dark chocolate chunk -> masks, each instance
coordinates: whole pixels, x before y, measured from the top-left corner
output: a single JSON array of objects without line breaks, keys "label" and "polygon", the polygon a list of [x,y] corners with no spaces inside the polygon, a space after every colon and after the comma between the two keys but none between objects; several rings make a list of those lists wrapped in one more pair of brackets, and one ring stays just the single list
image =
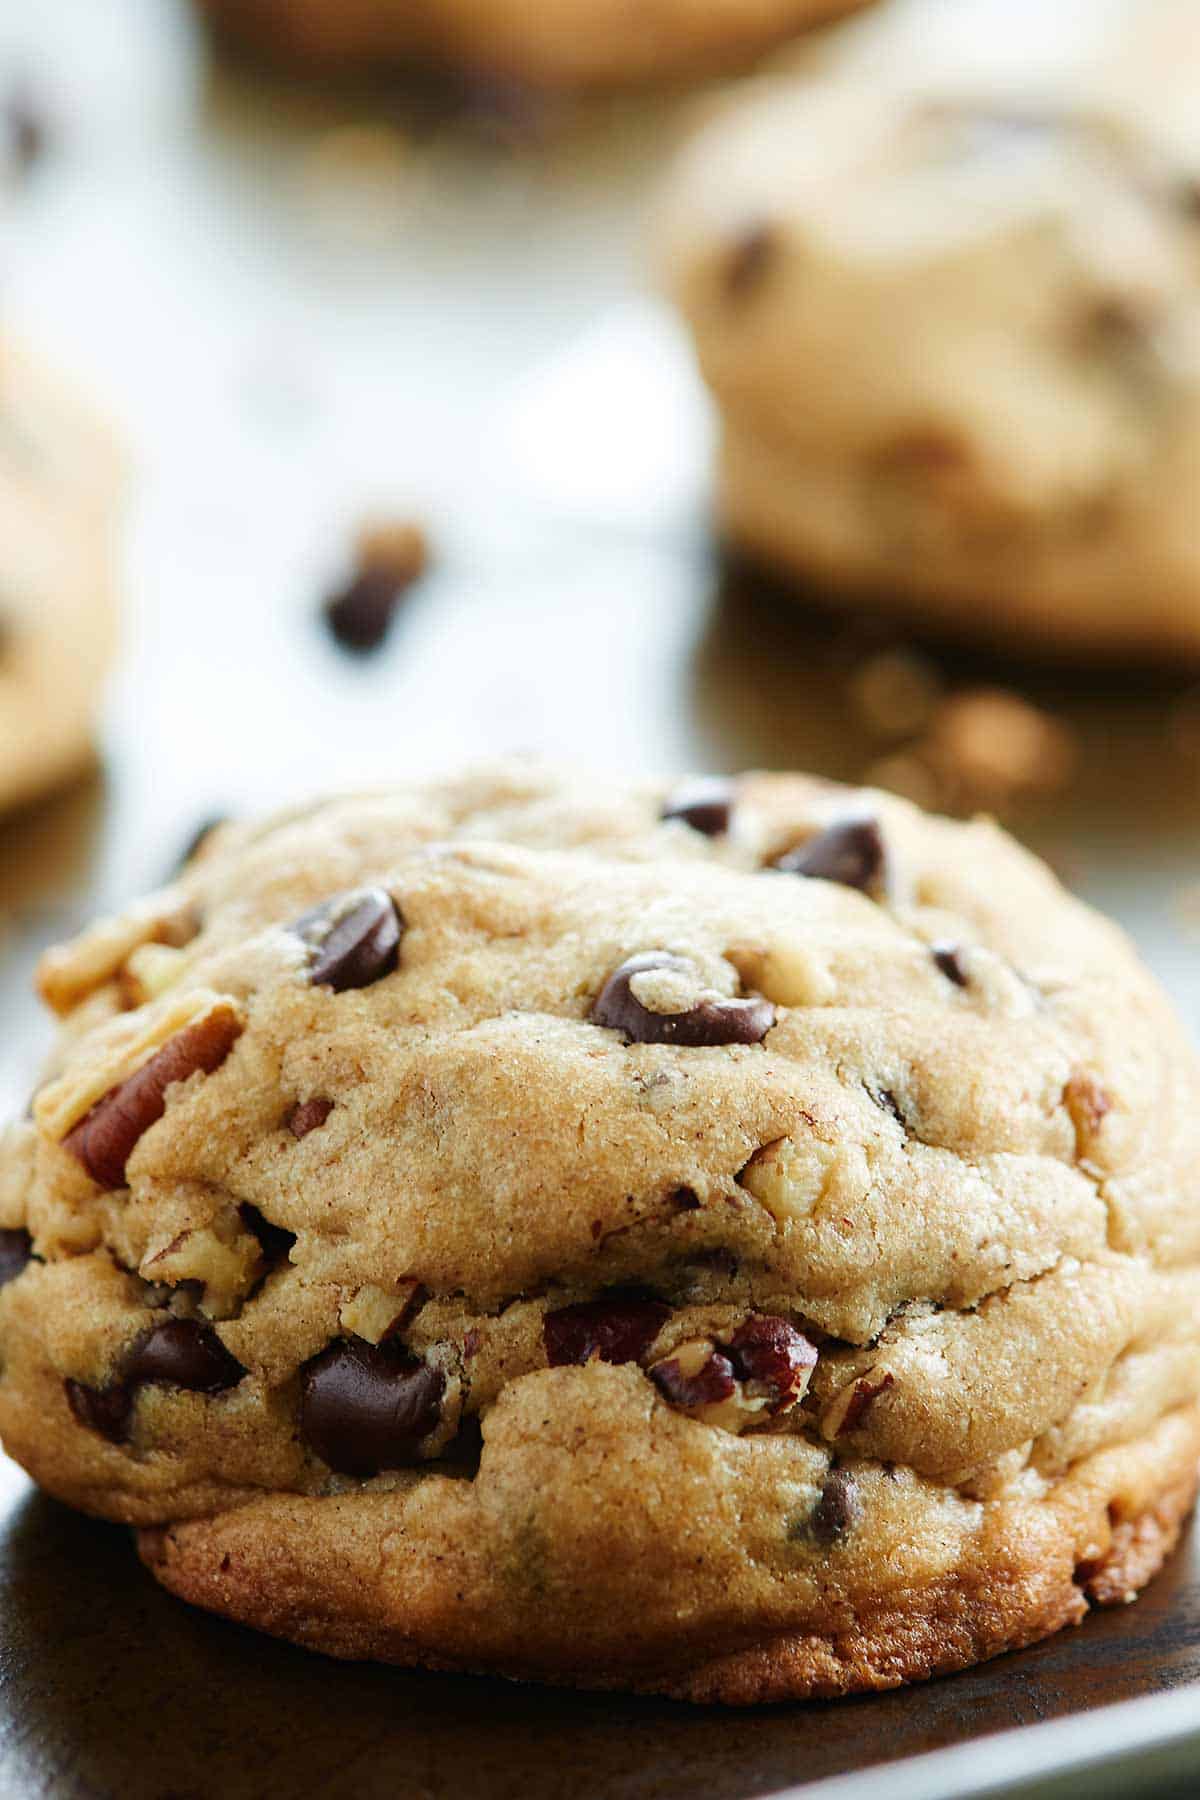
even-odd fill
[{"label": "dark chocolate chunk", "polygon": [[126,1384],[162,1383],[201,1393],[222,1392],[238,1384],[247,1372],[231,1355],[210,1326],[192,1319],[172,1319],[152,1329],[134,1344],[123,1365],[123,1379]]},{"label": "dark chocolate chunk", "polygon": [[127,1160],[143,1133],[164,1116],[168,1088],[198,1072],[213,1073],[225,1060],[242,1029],[242,1023],[228,1010],[214,1010],[177,1034],[128,1079],[105,1094],[63,1140],[64,1147],[74,1154],[94,1181],[110,1191],[124,1186]]},{"label": "dark chocolate chunk", "polygon": [[969,978],[963,962],[960,948],[954,944],[940,943],[932,946],[932,955],[935,963],[939,969],[952,983],[961,988],[967,987]]},{"label": "dark chocolate chunk", "polygon": [[672,1406],[685,1409],[716,1404],[730,1397],[736,1388],[733,1367],[728,1358],[715,1349],[698,1371],[689,1375],[683,1369],[678,1359],[673,1357],[656,1364],[649,1371],[650,1377],[664,1399]]},{"label": "dark chocolate chunk", "polygon": [[636,1295],[615,1293],[601,1299],[572,1305],[545,1314],[543,1321],[543,1337],[549,1366],[582,1365],[596,1357],[612,1365],[641,1361],[668,1317],[671,1309],[661,1301]]},{"label": "dark chocolate chunk", "polygon": [[419,1445],[438,1425],[445,1376],[392,1341],[376,1347],[363,1342],[340,1340],[309,1362],[302,1371],[301,1432],[308,1447],[335,1471],[366,1478],[382,1470],[398,1468],[418,1460]]},{"label": "dark chocolate chunk", "polygon": [[704,999],[680,1013],[657,1013],[644,1006],[632,992],[631,981],[640,973],[660,969],[687,971],[691,966],[683,959],[666,952],[652,951],[630,957],[608,976],[588,1015],[595,1024],[619,1031],[631,1042],[666,1044],[694,1047],[759,1043],[775,1023],[775,1007],[760,997],[737,999]]},{"label": "dark chocolate chunk", "polygon": [[873,817],[847,820],[833,825],[777,859],[774,866],[781,871],[815,879],[821,879],[867,892],[882,888],[887,855],[879,823]]},{"label": "dark chocolate chunk", "polygon": [[20,1275],[31,1259],[32,1253],[32,1239],[26,1230],[20,1228],[0,1229],[0,1287],[4,1286]]},{"label": "dark chocolate chunk", "polygon": [[289,1112],[286,1119],[287,1128],[298,1141],[313,1131],[322,1128],[334,1109],[334,1101],[317,1097],[296,1104]]},{"label": "dark chocolate chunk", "polygon": [[809,1373],[819,1359],[816,1347],[787,1321],[776,1316],[751,1315],[722,1347],[737,1378],[747,1384],[765,1391],[770,1396],[769,1411],[781,1411],[805,1389]]},{"label": "dark chocolate chunk", "polygon": [[96,1389],[69,1378],[63,1383],[70,1410],[78,1423],[114,1443],[122,1443],[127,1439],[134,1398],[131,1389],[119,1382],[105,1389]]},{"label": "dark chocolate chunk", "polygon": [[287,1260],[296,1240],[294,1233],[267,1220],[258,1208],[247,1202],[238,1207],[242,1222],[259,1243],[265,1261],[272,1267]]},{"label": "dark chocolate chunk", "polygon": [[371,888],[342,894],[313,909],[294,922],[290,929],[314,951],[308,975],[312,985],[329,987],[334,993],[363,988],[394,972],[398,965],[403,920],[391,896],[381,889]]},{"label": "dark chocolate chunk", "polygon": [[664,804],[661,816],[664,821],[679,820],[708,837],[720,836],[729,830],[735,801],[735,788],[732,782],[717,777],[690,782],[674,792]]},{"label": "dark chocolate chunk", "polygon": [[845,1470],[833,1470],[826,1478],[815,1506],[807,1521],[808,1534],[820,1545],[829,1547],[845,1538],[861,1520],[863,1510],[861,1496],[855,1478]]}]

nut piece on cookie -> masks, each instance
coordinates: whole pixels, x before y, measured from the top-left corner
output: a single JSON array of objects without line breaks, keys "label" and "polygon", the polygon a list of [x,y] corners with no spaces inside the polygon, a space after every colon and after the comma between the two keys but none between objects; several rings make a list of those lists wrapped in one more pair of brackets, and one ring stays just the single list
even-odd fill
[{"label": "nut piece on cookie", "polygon": [[[521,763],[309,806],[221,830],[168,891],[56,954],[51,998],[66,1012],[53,1076],[0,1141],[0,1431],[6,1451],[67,1504],[136,1527],[143,1558],[168,1589],[232,1618],[336,1654],[746,1704],[894,1685],[1031,1642],[1144,1585],[1178,1536],[1200,1468],[1200,1068],[1183,1026],[1129,944],[992,824],[935,819],[899,798],[794,776],[744,775],[722,788],[578,778]],[[764,305],[786,245],[769,254],[738,304]],[[191,921],[187,943],[164,941],[165,918]]]}]

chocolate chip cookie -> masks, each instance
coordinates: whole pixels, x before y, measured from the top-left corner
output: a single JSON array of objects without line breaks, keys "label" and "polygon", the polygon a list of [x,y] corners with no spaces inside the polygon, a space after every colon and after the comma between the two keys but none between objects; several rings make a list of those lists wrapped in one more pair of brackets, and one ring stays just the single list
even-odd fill
[{"label": "chocolate chip cookie", "polygon": [[457,66],[470,72],[555,88],[600,87],[689,76],[743,61],[819,23],[862,7],[869,0],[643,0],[633,20],[626,0],[542,0],[534,7],[517,0],[436,0],[417,8],[398,0],[199,0],[200,5],[222,31],[274,56],[279,54],[324,68],[359,68],[410,61]]},{"label": "chocolate chip cookie", "polygon": [[965,1666],[1078,1621],[1092,1604],[1132,1597],[1170,1550],[1193,1499],[1200,1447],[1200,1078],[1180,1024],[1127,942],[993,825],[934,819],[895,797],[794,776],[610,787],[520,766],[297,810],[263,825],[218,827],[176,883],[45,957],[40,988],[64,1024],[58,1063],[0,1157],[0,1431],[9,1452],[68,1504],[137,1526],[144,1561],[164,1585],[204,1607],[336,1655],[742,1703],[883,1687]]},{"label": "chocolate chip cookie", "polygon": [[796,77],[752,94],[707,127],[686,153],[668,197],[663,225],[666,280],[687,318],[723,420],[717,498],[720,528],[731,542],[820,595],[904,613],[920,625],[1040,651],[1200,658],[1200,534],[1194,529],[1200,438],[1200,150],[1192,102],[1200,67],[1194,8],[1164,3],[1154,15],[1179,27],[1155,40],[1146,9],[1138,9],[1134,43],[1110,43],[1090,74],[1039,87],[932,78],[904,62],[891,80],[873,62],[844,58],[820,82]]},{"label": "chocolate chip cookie", "polygon": [[94,725],[115,628],[112,538],[118,509],[119,459],[105,431],[76,399],[7,339],[0,339],[0,809],[17,805],[77,774],[91,760]]}]

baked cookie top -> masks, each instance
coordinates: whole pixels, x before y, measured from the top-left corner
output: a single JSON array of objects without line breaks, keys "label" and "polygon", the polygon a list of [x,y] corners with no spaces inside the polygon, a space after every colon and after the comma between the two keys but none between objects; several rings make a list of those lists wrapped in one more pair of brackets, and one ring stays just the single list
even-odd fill
[{"label": "baked cookie top", "polygon": [[0,339],[0,807],[18,803],[72,775],[88,759],[104,673],[115,635],[113,563],[121,484],[121,463],[111,438],[80,401],[9,340]]},{"label": "baked cookie top", "polygon": [[[67,1390],[59,1490],[146,1522],[228,1503],[213,1496],[265,1487],[312,1493],[460,1449],[465,1427],[530,1375],[566,1364],[632,1364],[650,1399],[731,1434],[782,1433],[902,1464],[937,1482],[976,1482],[1011,1458],[1058,1468],[1193,1392],[1200,1127],[1195,1058],[1168,1004],[1119,931],[1068,896],[1046,869],[991,824],[940,821],[892,797],[795,776],[619,787],[512,766],[446,782],[320,803],[257,826],[219,827],[176,884],[44,959],[41,991],[65,1021],[57,1068],[4,1148],[0,1214],[20,1276],[6,1291],[7,1385],[20,1402],[22,1356]],[[397,1381],[411,1413],[400,1452],[387,1434]],[[1136,1343],[1136,1379],[1104,1383]],[[229,1389],[221,1426],[196,1406]]]},{"label": "baked cookie top", "polygon": [[702,131],[683,157],[663,207],[666,282],[686,315],[725,423],[720,502],[723,525],[756,553],[839,589],[862,590],[968,632],[1099,649],[1200,650],[1200,541],[1191,525],[1200,449],[1200,132],[1184,99],[1200,71],[1194,8],[1137,8],[1137,36],[1122,36],[1069,75],[1022,80],[918,67],[908,58],[885,70],[873,41],[817,80],[801,75],[759,83]]}]

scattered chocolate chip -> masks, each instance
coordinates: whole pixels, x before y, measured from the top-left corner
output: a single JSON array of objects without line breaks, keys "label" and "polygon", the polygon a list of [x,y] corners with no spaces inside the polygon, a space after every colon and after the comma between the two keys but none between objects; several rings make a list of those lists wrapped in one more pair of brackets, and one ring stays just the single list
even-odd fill
[{"label": "scattered chocolate chip", "polygon": [[776,231],[765,222],[759,221],[744,228],[730,247],[724,266],[724,284],[728,299],[743,302],[760,286],[776,256],[779,245]]},{"label": "scattered chocolate chip", "polygon": [[779,1412],[799,1398],[807,1387],[810,1373],[819,1359],[816,1347],[784,1319],[767,1315],[751,1315],[722,1347],[738,1380],[769,1394],[769,1412]]},{"label": "scattered chocolate chip", "polygon": [[784,872],[832,882],[866,892],[881,889],[885,875],[886,851],[880,826],[873,817],[847,820],[833,825],[778,858],[773,866]]},{"label": "scattered chocolate chip", "polygon": [[453,1473],[473,1478],[478,1472],[482,1455],[483,1443],[481,1424],[478,1414],[467,1414],[462,1417],[454,1435],[439,1453],[436,1466],[439,1472]]},{"label": "scattered chocolate chip", "polygon": [[96,1389],[69,1378],[63,1384],[71,1412],[79,1424],[98,1433],[114,1444],[126,1441],[133,1407],[134,1394],[122,1382],[105,1389]]},{"label": "scattered chocolate chip", "polygon": [[699,1197],[692,1188],[686,1186],[677,1189],[671,1194],[671,1199],[676,1209],[681,1212],[691,1212],[701,1209],[702,1203]]},{"label": "scattered chocolate chip", "polygon": [[257,1239],[267,1264],[273,1267],[287,1260],[296,1240],[295,1234],[267,1220],[258,1208],[247,1202],[239,1206],[239,1215],[247,1230]]},{"label": "scattered chocolate chip", "polygon": [[323,610],[327,625],[340,646],[353,654],[366,655],[380,648],[386,639],[402,597],[421,573],[422,562],[406,572],[387,560],[361,566],[346,585],[325,600]]},{"label": "scattered chocolate chip", "polygon": [[728,1358],[715,1349],[697,1372],[687,1375],[677,1357],[669,1358],[652,1366],[648,1374],[667,1403],[677,1408],[688,1409],[715,1404],[729,1398],[735,1391],[734,1370]]},{"label": "scattered chocolate chip", "polygon": [[309,1362],[302,1370],[301,1433],[309,1448],[333,1470],[364,1478],[383,1470],[405,1466],[417,1460],[420,1443],[437,1427],[445,1382],[443,1374],[392,1341],[375,1347],[363,1342],[340,1340]]},{"label": "scattered chocolate chip", "polygon": [[207,839],[218,827],[228,822],[228,815],[220,814],[211,814],[202,819],[196,826],[188,838],[177,859],[172,871],[173,875],[179,874],[186,869],[197,855]]},{"label": "scattered chocolate chip", "polygon": [[543,1338],[549,1366],[584,1365],[594,1357],[613,1365],[640,1361],[669,1317],[670,1309],[664,1302],[636,1295],[614,1293],[602,1299],[572,1305],[545,1314],[543,1321]]},{"label": "scattered chocolate chip", "polygon": [[932,956],[937,967],[952,983],[961,988],[967,988],[969,981],[969,977],[963,962],[960,947],[949,943],[940,943],[932,946]]},{"label": "scattered chocolate chip", "polygon": [[732,782],[718,778],[709,778],[688,783],[669,796],[663,807],[661,815],[663,821],[681,821],[703,835],[711,837],[723,835],[729,830],[735,801],[735,789]]},{"label": "scattered chocolate chip", "polygon": [[404,922],[392,898],[384,890],[372,888],[344,893],[302,915],[290,928],[314,953],[308,973],[311,985],[328,987],[335,993],[362,988],[396,971]]},{"label": "scattered chocolate chip", "polygon": [[285,1121],[287,1128],[296,1140],[301,1140],[312,1132],[323,1127],[334,1109],[334,1101],[324,1098],[312,1098],[307,1101],[297,1103],[289,1112]]},{"label": "scattered chocolate chip", "polygon": [[759,997],[739,999],[704,999],[680,1013],[657,1013],[641,1004],[630,987],[636,975],[660,969],[686,971],[691,966],[681,958],[659,950],[635,955],[620,965],[606,980],[590,1010],[591,1022],[621,1032],[630,1042],[702,1047],[736,1043],[751,1044],[760,1042],[776,1021],[775,1007]]},{"label": "scattered chocolate chip", "polygon": [[172,1319],[154,1328],[134,1344],[123,1365],[123,1379],[126,1384],[162,1383],[201,1393],[222,1392],[238,1384],[247,1372],[230,1354],[212,1328],[195,1320]]},{"label": "scattered chocolate chip", "polygon": [[215,1010],[181,1031],[134,1074],[104,1095],[64,1139],[64,1147],[74,1154],[94,1181],[109,1191],[124,1186],[127,1160],[143,1133],[164,1116],[167,1089],[197,1072],[212,1073],[223,1064],[243,1027],[232,1011]]},{"label": "scattered chocolate chip", "polygon": [[828,1547],[845,1538],[861,1520],[863,1510],[861,1496],[855,1478],[846,1471],[834,1470],[826,1478],[819,1497],[807,1521],[808,1534],[819,1544]]},{"label": "scattered chocolate chip", "polygon": [[31,1259],[32,1253],[32,1238],[26,1230],[20,1228],[0,1229],[0,1287],[4,1286],[20,1275]]}]

